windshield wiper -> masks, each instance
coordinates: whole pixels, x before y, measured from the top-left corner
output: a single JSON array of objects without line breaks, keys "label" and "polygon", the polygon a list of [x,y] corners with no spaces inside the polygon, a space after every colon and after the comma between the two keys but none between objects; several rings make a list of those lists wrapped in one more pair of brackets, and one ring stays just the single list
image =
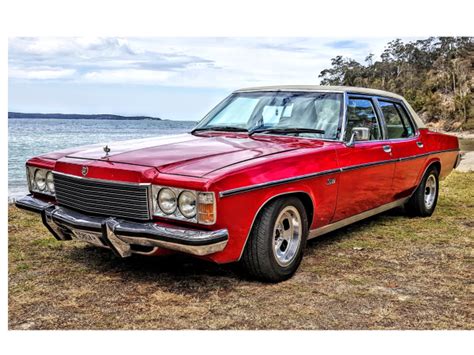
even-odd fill
[{"label": "windshield wiper", "polygon": [[191,131],[191,133],[197,132],[208,131],[220,131],[239,132],[247,132],[248,130],[244,128],[241,128],[233,126],[209,126],[205,127],[202,127],[196,128]]},{"label": "windshield wiper", "polygon": [[260,129],[256,129],[252,130],[249,132],[249,136],[250,136],[256,133],[271,133],[281,134],[302,133],[310,133],[321,134],[325,134],[325,130],[306,128],[262,128]]}]

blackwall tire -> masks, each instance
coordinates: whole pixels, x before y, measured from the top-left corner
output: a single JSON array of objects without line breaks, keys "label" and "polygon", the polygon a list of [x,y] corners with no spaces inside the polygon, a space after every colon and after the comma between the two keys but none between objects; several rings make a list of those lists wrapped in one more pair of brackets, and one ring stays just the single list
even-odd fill
[{"label": "blackwall tire", "polygon": [[431,216],[436,208],[439,192],[439,171],[435,166],[431,166],[426,172],[422,179],[419,186],[405,206],[406,210],[409,216],[427,217]]},{"label": "blackwall tire", "polygon": [[308,233],[308,223],[307,214],[303,204],[297,197],[282,197],[274,200],[264,207],[257,217],[244,250],[241,262],[246,271],[255,278],[267,282],[279,282],[290,278],[296,271],[301,263]]}]

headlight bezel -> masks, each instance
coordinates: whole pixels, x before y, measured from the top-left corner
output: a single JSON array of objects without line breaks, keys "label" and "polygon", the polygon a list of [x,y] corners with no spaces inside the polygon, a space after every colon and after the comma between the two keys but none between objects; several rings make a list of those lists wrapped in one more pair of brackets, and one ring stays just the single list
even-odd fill
[{"label": "headlight bezel", "polygon": [[[178,207],[178,197],[172,189],[165,187],[159,190],[157,197],[157,202],[158,206],[162,212],[166,215],[170,215],[174,213]],[[174,203],[171,208],[166,208],[162,202],[160,197],[166,193],[170,194],[169,200],[174,199]]]},{"label": "headlight bezel", "polygon": [[[42,168],[33,166],[28,166],[27,164],[26,168],[27,182],[30,193],[39,194],[45,195],[51,197],[55,197],[54,179],[48,183],[48,176],[53,176],[51,169]],[[44,177],[44,186],[42,187],[38,185],[38,181],[36,177],[40,175]],[[51,189],[50,183],[52,183],[54,189]]]},{"label": "headlight bezel", "polygon": [[[182,215],[187,218],[193,218],[196,216],[197,212],[197,196],[195,192],[188,190],[183,190],[178,197],[178,207]],[[184,209],[184,202],[180,201],[186,196],[191,196],[191,197],[194,201],[194,211],[190,213],[185,212]],[[188,203],[188,205],[192,205],[192,201],[191,203]]]},{"label": "headlight bezel", "polygon": [[[211,225],[216,223],[216,201],[214,192],[191,190],[193,189],[179,188],[162,185],[152,185],[152,204],[153,212],[152,210],[153,217],[158,217],[188,222],[205,225]],[[177,207],[172,214],[167,214],[159,207],[158,198],[159,194],[162,189],[170,189],[175,193],[177,200]],[[179,206],[179,198],[183,192],[192,194],[195,198],[195,212],[191,218],[191,216],[187,217],[183,214]],[[200,194],[205,194],[208,196],[212,196],[212,214],[213,218],[205,220],[199,217],[199,198]]]}]

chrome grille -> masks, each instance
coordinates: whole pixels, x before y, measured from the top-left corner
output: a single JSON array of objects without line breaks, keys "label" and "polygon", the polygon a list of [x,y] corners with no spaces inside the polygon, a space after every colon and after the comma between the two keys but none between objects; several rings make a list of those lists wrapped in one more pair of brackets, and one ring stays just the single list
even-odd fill
[{"label": "chrome grille", "polygon": [[54,179],[56,194],[57,204],[88,213],[107,216],[127,218],[139,220],[146,220],[150,219],[149,201],[149,185],[144,185],[121,183],[76,177],[62,174],[54,173]]}]

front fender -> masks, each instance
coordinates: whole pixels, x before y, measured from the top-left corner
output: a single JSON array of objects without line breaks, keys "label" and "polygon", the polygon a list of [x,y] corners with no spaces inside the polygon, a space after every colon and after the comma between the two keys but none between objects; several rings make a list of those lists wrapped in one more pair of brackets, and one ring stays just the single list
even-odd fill
[{"label": "front fender", "polygon": [[337,180],[338,173],[334,173],[333,175],[321,176],[302,181],[297,181],[275,186],[234,194],[234,195],[219,197],[218,202],[217,228],[227,228],[229,232],[229,241],[226,249],[222,252],[211,256],[212,260],[219,263],[231,262],[239,260],[251,231],[252,227],[262,208],[275,198],[290,195],[299,194],[303,194],[311,204],[312,211],[313,211],[309,229],[313,229],[329,223],[333,216],[336,204],[337,194],[337,183],[329,185],[327,183],[328,178]]}]

